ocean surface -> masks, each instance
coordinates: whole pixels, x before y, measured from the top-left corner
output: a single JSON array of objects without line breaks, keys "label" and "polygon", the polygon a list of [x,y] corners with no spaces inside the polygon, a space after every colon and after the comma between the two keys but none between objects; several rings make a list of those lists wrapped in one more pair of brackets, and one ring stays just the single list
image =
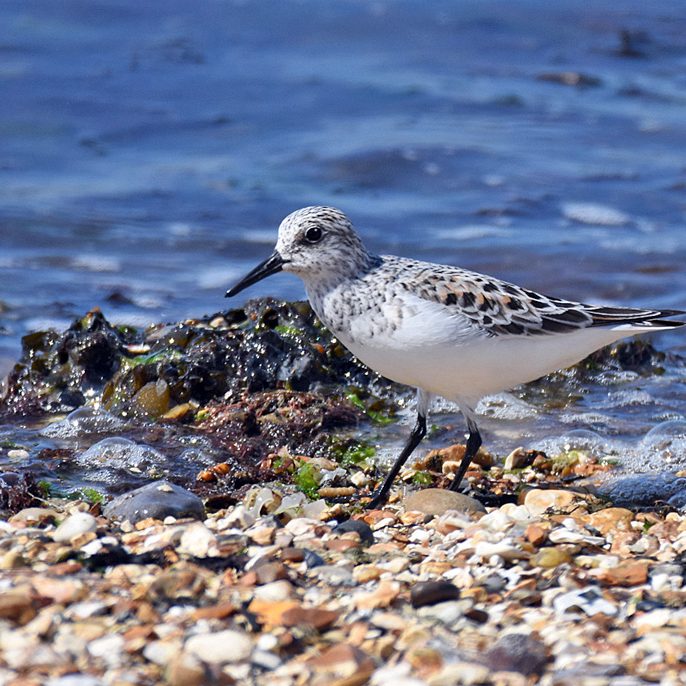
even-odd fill
[{"label": "ocean surface", "polygon": [[[553,295],[597,303],[686,309],[686,11],[682,1],[545,1],[303,0],[168,2],[4,0],[0,9],[0,376],[20,354],[20,337],[28,331],[65,325],[97,305],[111,321],[138,325],[210,314],[227,308],[224,289],[269,253],[283,215],[306,204],[334,204],[348,213],[373,250],[454,264],[486,272]],[[600,380],[576,405],[553,414],[505,400],[505,422],[486,422],[491,444],[504,450],[583,428],[619,446],[615,452],[631,453],[654,427],[686,444],[686,374],[680,361],[667,361],[664,376]],[[252,288],[244,297],[268,294],[293,299],[305,297],[299,280],[282,274]],[[686,334],[678,331],[654,338],[657,348],[686,356]],[[679,443],[674,453],[686,460],[686,448]]]}]

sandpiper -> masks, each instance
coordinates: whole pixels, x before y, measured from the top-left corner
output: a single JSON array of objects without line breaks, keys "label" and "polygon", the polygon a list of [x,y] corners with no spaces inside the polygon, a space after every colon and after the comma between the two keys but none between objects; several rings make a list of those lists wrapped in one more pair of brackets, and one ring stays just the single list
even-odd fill
[{"label": "sandpiper", "polygon": [[369,253],[344,212],[331,207],[313,206],[294,211],[281,222],[274,252],[225,294],[230,297],[267,276],[284,270],[302,278],[310,304],[319,318],[360,361],[387,378],[417,388],[417,420],[411,434],[380,488],[372,496],[370,507],[384,502],[398,472],[426,433],[427,412],[435,394],[456,402],[465,418],[468,430],[465,454],[449,488],[458,490],[468,466],[482,443],[474,414],[478,399],[575,364],[594,351],[623,337],[683,326],[686,322],[665,319],[684,312],[677,310],[657,310],[589,305],[541,294],[495,278],[456,267]]}]

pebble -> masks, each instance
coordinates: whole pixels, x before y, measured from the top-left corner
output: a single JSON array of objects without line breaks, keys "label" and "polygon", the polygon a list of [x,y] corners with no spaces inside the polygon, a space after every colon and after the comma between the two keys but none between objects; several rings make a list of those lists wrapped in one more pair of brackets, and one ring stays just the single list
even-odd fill
[{"label": "pebble", "polygon": [[9,522],[16,526],[26,527],[31,526],[38,526],[54,522],[58,518],[58,514],[56,510],[49,508],[30,507],[21,510],[13,516],[9,518]]},{"label": "pebble", "polygon": [[532,489],[525,494],[524,505],[530,513],[535,516],[540,516],[547,513],[569,512],[578,507],[583,502],[577,493],[570,491],[555,489]]},{"label": "pebble", "polygon": [[148,518],[162,520],[166,517],[204,519],[205,515],[204,507],[200,498],[186,489],[165,480],[160,480],[145,485],[115,498],[104,507],[103,513],[107,518],[123,521],[128,521],[133,524]]},{"label": "pebble", "polygon": [[211,549],[216,549],[216,544],[217,540],[215,534],[211,531],[201,522],[196,522],[186,527],[181,536],[177,549],[181,552],[194,557],[202,558],[207,557]]},{"label": "pebble", "polygon": [[474,554],[479,557],[486,559],[496,556],[508,561],[512,561],[520,559],[525,559],[529,557],[529,553],[513,542],[506,539],[498,542],[479,541],[474,550]]},{"label": "pebble", "polygon": [[486,509],[479,501],[469,496],[446,489],[426,488],[411,493],[404,498],[403,504],[406,511],[418,511],[430,515],[439,516],[448,511],[454,510],[459,512],[473,514],[485,513]]},{"label": "pebble", "polygon": [[588,524],[603,535],[611,534],[617,531],[630,531],[634,517],[634,513],[628,509],[616,507],[610,507],[588,515]]},{"label": "pebble", "polygon": [[326,564],[324,559],[320,555],[313,551],[308,549],[304,549],[303,560],[309,569],[322,566]]},{"label": "pebble", "polygon": [[450,626],[454,625],[459,619],[463,617],[468,606],[464,601],[446,601],[424,606],[417,609],[417,616],[427,618],[439,621],[445,625]]},{"label": "pebble", "polygon": [[320,580],[333,586],[351,585],[353,582],[353,576],[352,571],[346,568],[337,566],[326,565],[314,568],[314,572]]},{"label": "pebble", "polygon": [[577,609],[582,611],[589,616],[601,613],[610,616],[618,614],[619,608],[604,598],[601,592],[597,587],[589,586],[590,587],[575,590],[555,597],[553,604],[555,609],[558,613],[562,613],[572,610]]},{"label": "pebble", "polygon": [[64,676],[53,678],[46,682],[46,686],[104,686],[105,682],[103,680],[87,674],[69,674]]},{"label": "pebble", "polygon": [[535,455],[521,447],[518,447],[509,454],[505,459],[503,467],[507,470],[521,469],[532,464]]},{"label": "pebble", "polygon": [[556,547],[546,547],[540,549],[530,560],[530,564],[547,569],[554,568],[562,564],[571,562],[572,556],[568,550]]},{"label": "pebble", "polygon": [[455,686],[459,685],[468,686],[474,686],[489,683],[489,678],[491,671],[484,665],[472,662],[456,662],[446,665],[439,671],[431,675],[427,680],[427,686]]},{"label": "pebble", "polygon": [[254,593],[255,597],[272,602],[279,602],[291,598],[293,594],[293,586],[288,580],[278,580],[270,583],[266,583],[260,586],[255,588]]},{"label": "pebble", "polygon": [[225,630],[212,633],[197,634],[189,638],[185,644],[185,651],[199,660],[212,664],[238,663],[250,659],[253,648],[253,643],[250,637],[242,632],[231,630]]},{"label": "pebble", "polygon": [[207,673],[205,668],[200,661],[191,654],[187,652],[182,652],[172,657],[166,668],[165,673],[167,683],[171,686],[205,686],[209,683],[212,683]]},{"label": "pebble", "polygon": [[[479,519],[453,510],[435,517],[392,503],[355,521],[340,503],[321,511],[321,517],[292,517],[298,510],[264,514],[287,499],[271,488],[261,487],[262,503],[254,516],[255,498],[196,521],[146,518],[133,525],[92,518],[93,529],[56,542],[51,520],[36,512],[37,525],[0,521],[0,560],[10,564],[0,581],[0,683],[24,681],[31,686],[83,675],[71,673],[85,665],[95,683],[124,685],[154,683],[183,686],[229,683],[329,686],[448,686],[496,683],[513,686],[535,683],[610,686],[632,674],[667,683],[686,647],[682,556],[686,548],[686,516],[675,512],[634,513],[619,507],[588,514],[583,499],[539,489],[547,509],[534,515],[525,504],[492,508]],[[71,504],[65,522],[84,506]],[[55,503],[56,520],[66,517]]]},{"label": "pebble", "polygon": [[123,637],[119,634],[112,634],[89,642],[87,647],[88,651],[92,657],[102,659],[111,667],[119,666],[123,660],[123,654],[125,642]]},{"label": "pebble", "polygon": [[648,560],[641,560],[630,559],[624,560],[614,567],[602,570],[598,576],[599,580],[603,583],[612,586],[637,586],[646,583],[648,576]]},{"label": "pebble", "polygon": [[503,636],[487,652],[484,657],[484,662],[491,671],[499,671],[518,672],[526,676],[541,675],[544,671],[548,660],[546,648],[540,641],[529,635],[520,633],[511,633]]},{"label": "pebble", "polygon": [[429,581],[418,583],[411,588],[410,595],[410,600],[413,607],[417,608],[450,600],[457,600],[460,596],[460,591],[454,584],[444,581]]},{"label": "pebble", "polygon": [[349,519],[337,525],[333,530],[334,533],[341,533],[354,532],[358,534],[362,543],[367,546],[373,544],[375,539],[372,529],[366,522],[359,520]]},{"label": "pebble", "polygon": [[52,534],[52,538],[57,542],[70,542],[83,534],[95,531],[97,527],[97,520],[91,514],[84,512],[75,512],[61,522]]},{"label": "pebble", "polygon": [[258,584],[268,584],[280,580],[288,579],[288,571],[285,565],[280,562],[265,562],[254,567],[257,577]]}]

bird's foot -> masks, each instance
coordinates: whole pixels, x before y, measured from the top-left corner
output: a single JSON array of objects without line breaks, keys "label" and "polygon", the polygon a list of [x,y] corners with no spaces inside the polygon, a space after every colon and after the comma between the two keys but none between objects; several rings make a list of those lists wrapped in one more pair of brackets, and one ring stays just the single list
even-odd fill
[{"label": "bird's foot", "polygon": [[388,498],[388,493],[383,491],[382,489],[377,489],[377,491],[373,492],[369,500],[362,503],[365,509],[378,509],[383,506],[386,502]]},{"label": "bird's foot", "polygon": [[459,482],[454,481],[449,485],[448,490],[472,497],[474,496],[474,491],[471,485],[467,480],[464,479]]}]

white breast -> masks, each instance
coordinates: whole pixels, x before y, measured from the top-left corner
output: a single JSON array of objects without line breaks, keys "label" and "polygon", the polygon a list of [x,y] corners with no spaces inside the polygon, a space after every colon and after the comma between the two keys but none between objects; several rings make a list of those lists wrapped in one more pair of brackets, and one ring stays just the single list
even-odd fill
[{"label": "white breast", "polygon": [[456,311],[409,295],[401,302],[391,301],[380,308],[346,320],[347,327],[336,327],[334,332],[341,342],[362,362],[384,376],[400,383],[424,389],[450,399],[477,399],[485,395],[499,392],[576,363],[597,349],[632,333],[627,331],[598,328],[590,328],[563,334],[519,336],[489,336]]}]

